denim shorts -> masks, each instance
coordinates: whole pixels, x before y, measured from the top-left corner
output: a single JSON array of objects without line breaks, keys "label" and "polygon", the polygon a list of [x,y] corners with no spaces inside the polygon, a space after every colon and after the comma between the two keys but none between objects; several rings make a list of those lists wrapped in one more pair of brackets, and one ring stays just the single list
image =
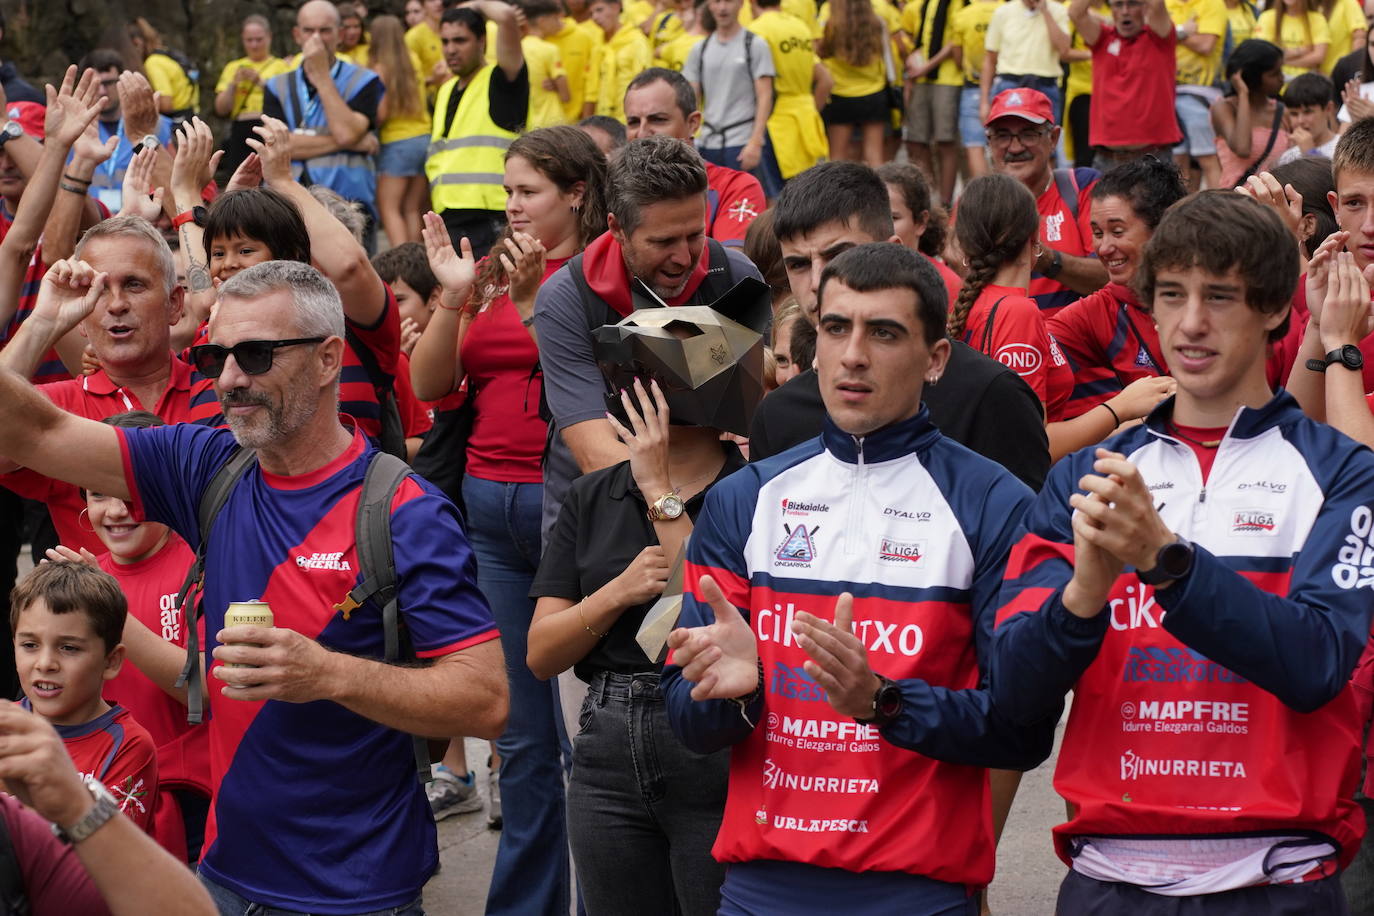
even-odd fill
[{"label": "denim shorts", "polygon": [[980,87],[963,87],[960,97],[958,116],[959,131],[962,144],[965,148],[985,147],[987,142],[986,131],[980,115]]},{"label": "denim shorts", "polygon": [[409,177],[425,174],[425,165],[430,137],[426,135],[420,135],[412,138],[382,144],[378,153],[376,165],[378,174],[398,177]]},{"label": "denim shorts", "polygon": [[1180,92],[1176,94],[1175,108],[1176,116],[1183,134],[1183,140],[1173,149],[1176,154],[1187,154],[1193,157],[1217,155],[1215,131],[1210,116],[1210,105],[1206,98],[1193,94]]}]

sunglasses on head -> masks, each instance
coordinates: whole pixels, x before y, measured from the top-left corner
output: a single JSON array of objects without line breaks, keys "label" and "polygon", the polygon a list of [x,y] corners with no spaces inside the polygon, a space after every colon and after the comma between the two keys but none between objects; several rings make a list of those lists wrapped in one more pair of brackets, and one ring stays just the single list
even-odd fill
[{"label": "sunglasses on head", "polygon": [[328,338],[321,336],[283,340],[255,340],[243,341],[229,348],[213,344],[196,345],[191,348],[193,364],[198,372],[206,378],[214,379],[219,377],[230,354],[234,357],[239,368],[247,375],[259,375],[267,372],[272,368],[275,351],[280,348],[299,345],[320,343]]}]

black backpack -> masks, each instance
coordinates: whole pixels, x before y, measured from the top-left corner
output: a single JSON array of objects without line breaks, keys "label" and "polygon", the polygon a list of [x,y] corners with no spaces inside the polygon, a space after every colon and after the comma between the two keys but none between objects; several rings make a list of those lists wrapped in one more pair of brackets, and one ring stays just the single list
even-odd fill
[{"label": "black backpack", "polygon": [[[382,451],[373,451],[365,474],[355,525],[357,552],[362,579],[334,609],[347,613],[372,598],[382,610],[384,631],[384,662],[416,661],[414,647],[399,615],[390,517],[392,502],[398,487],[413,471],[403,460]],[[187,661],[175,685],[188,689],[188,723],[199,724],[203,717],[203,698],[200,686],[200,649],[196,632],[202,604],[204,565],[209,537],[214,522],[235,487],[256,460],[256,452],[240,447],[214,476],[201,497],[198,512],[200,544],[177,599],[187,631]],[[424,783],[432,779],[427,742],[423,737],[413,736],[417,777]]]}]

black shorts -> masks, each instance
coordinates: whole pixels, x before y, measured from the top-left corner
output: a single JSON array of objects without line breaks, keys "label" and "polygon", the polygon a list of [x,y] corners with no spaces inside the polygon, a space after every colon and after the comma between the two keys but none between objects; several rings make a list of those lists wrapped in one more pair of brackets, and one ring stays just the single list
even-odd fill
[{"label": "black shorts", "polygon": [[856,97],[833,96],[822,112],[822,117],[826,125],[858,125],[870,123],[889,123],[890,116],[886,90],[881,90],[873,94]]}]

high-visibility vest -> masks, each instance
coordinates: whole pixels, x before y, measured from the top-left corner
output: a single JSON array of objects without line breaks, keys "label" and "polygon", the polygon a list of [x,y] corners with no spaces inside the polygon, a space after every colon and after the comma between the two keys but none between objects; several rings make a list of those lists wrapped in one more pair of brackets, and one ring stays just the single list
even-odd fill
[{"label": "high-visibility vest", "polygon": [[500,127],[490,118],[488,89],[494,66],[489,64],[481,68],[472,78],[463,92],[451,121],[446,127],[444,122],[449,116],[450,99],[458,81],[456,77],[443,84],[439,90],[433,112],[433,126],[425,172],[430,182],[432,209],[437,212],[452,209],[504,210],[506,196],[503,188],[505,152],[518,134]]},{"label": "high-visibility vest", "polygon": [[[308,174],[309,181],[334,190],[346,199],[362,203],[375,215],[376,187],[375,167],[371,156],[348,150],[339,151],[305,160],[292,161],[293,175],[299,180]],[[286,123],[293,131],[312,134],[328,133],[328,122],[318,97],[310,98],[306,92],[302,73],[298,68],[270,79],[267,84],[281,104]],[[370,71],[338,58],[332,66],[331,76],[341,97],[347,104],[378,76]]]}]

